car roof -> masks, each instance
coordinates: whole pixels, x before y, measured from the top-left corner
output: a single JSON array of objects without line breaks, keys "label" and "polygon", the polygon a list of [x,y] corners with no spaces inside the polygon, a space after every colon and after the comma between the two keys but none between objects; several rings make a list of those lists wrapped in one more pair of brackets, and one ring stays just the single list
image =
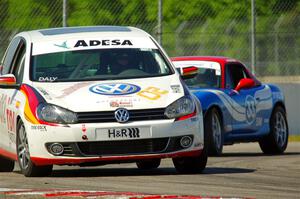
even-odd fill
[{"label": "car roof", "polygon": [[124,36],[139,37],[144,37],[149,36],[149,34],[142,30],[137,28],[126,26],[79,26],[77,27],[66,27],[58,28],[44,29],[28,31],[20,33],[20,35],[25,34],[29,35],[32,41],[33,42],[37,42],[53,40],[68,39],[72,38],[95,37],[93,36],[102,37],[120,37]]},{"label": "car roof", "polygon": [[171,60],[174,61],[212,61],[221,63],[236,62],[240,63],[240,61],[238,61],[238,60],[227,57],[219,56],[180,56],[178,57],[172,57]]}]

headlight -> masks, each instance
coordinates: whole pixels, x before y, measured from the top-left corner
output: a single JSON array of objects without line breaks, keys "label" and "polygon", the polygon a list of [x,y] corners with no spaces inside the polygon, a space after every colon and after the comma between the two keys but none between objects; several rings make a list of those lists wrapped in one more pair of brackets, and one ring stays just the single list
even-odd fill
[{"label": "headlight", "polygon": [[168,106],[165,111],[165,115],[169,118],[179,118],[179,117],[191,114],[195,112],[195,103],[191,96],[185,96],[177,100]]},{"label": "headlight", "polygon": [[73,112],[58,106],[50,104],[43,103],[39,105],[37,109],[37,114],[38,118],[44,121],[52,123],[68,124],[77,122],[77,118],[76,113]]}]

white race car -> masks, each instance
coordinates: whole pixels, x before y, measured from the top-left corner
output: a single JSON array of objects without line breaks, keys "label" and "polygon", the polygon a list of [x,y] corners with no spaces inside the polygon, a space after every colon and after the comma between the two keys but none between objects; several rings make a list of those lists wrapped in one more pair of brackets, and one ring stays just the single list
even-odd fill
[{"label": "white race car", "polygon": [[[203,118],[200,103],[186,88],[180,80],[180,75],[172,65],[165,52],[151,36],[142,30],[131,27],[105,26],[96,27],[76,27],[39,30],[20,33],[13,38],[5,54],[1,64],[0,89],[0,171],[8,172],[14,170],[14,161],[18,161],[22,173],[26,176],[43,176],[51,174],[53,165],[72,165],[89,166],[113,163],[136,162],[139,169],[151,169],[159,167],[161,158],[173,158],[174,165],[178,172],[187,173],[200,172],[205,168],[207,160],[207,154],[203,147]],[[193,72],[187,69],[187,73],[181,76],[189,75]]]}]

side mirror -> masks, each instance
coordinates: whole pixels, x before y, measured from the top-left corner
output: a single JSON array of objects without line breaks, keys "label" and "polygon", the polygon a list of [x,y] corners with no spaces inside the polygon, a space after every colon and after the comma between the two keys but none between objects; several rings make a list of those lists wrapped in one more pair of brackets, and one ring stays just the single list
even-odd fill
[{"label": "side mirror", "polygon": [[16,83],[16,79],[14,75],[12,74],[8,74],[0,76],[0,88],[6,88],[10,89],[8,88],[14,89],[20,87],[18,86],[21,86]]},{"label": "side mirror", "polygon": [[242,89],[244,89],[251,88],[255,86],[255,81],[252,79],[248,78],[244,78],[240,80],[238,84],[234,90],[238,91],[238,92]]},{"label": "side mirror", "polygon": [[189,79],[195,77],[198,73],[198,68],[194,66],[187,66],[189,67],[185,67],[181,68],[180,73],[182,78],[185,79]]}]

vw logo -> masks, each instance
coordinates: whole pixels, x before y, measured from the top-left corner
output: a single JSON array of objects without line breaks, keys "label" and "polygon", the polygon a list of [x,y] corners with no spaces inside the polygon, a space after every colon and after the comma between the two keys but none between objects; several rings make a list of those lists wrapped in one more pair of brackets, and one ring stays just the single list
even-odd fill
[{"label": "vw logo", "polygon": [[93,92],[97,94],[106,95],[126,95],[135,93],[139,91],[140,91],[141,88],[139,86],[131,84],[121,83],[115,83],[110,84],[98,84],[93,86],[88,89],[92,92]]},{"label": "vw logo", "polygon": [[129,119],[129,114],[128,110],[127,110],[123,108],[120,108],[116,110],[115,113],[115,120],[116,118],[117,122],[122,123],[124,123],[128,121]]}]

